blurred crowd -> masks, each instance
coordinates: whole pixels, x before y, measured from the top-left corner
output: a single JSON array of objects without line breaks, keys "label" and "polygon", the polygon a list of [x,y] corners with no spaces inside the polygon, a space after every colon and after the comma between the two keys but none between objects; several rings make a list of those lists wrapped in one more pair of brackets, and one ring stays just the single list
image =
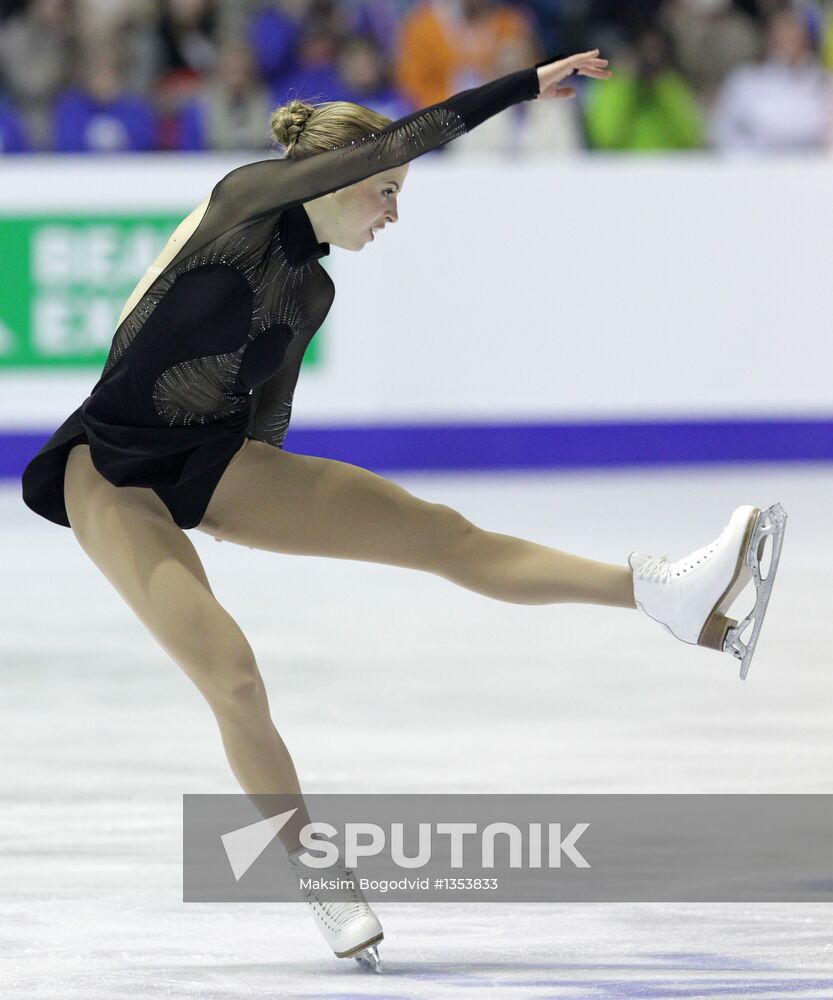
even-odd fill
[{"label": "blurred crowd", "polygon": [[615,73],[609,81],[573,80],[579,91],[576,101],[523,101],[432,155],[465,155],[475,149],[510,155],[583,149],[622,150],[811,151],[833,148],[833,0],[789,3],[784,0],[0,0],[0,151],[98,153],[145,151],[264,150],[270,147],[270,110],[295,96],[312,102],[346,100],[366,105],[394,119],[463,90],[548,58],[599,47]]}]

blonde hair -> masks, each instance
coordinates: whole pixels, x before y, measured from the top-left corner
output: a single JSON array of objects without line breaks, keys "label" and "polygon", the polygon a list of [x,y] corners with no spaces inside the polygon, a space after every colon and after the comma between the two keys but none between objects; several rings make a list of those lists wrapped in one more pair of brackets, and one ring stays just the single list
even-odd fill
[{"label": "blonde hair", "polygon": [[286,159],[299,159],[360,140],[373,133],[378,133],[393,120],[362,105],[344,101],[327,102],[313,105],[294,99],[272,111],[270,122],[272,137],[284,148]]}]

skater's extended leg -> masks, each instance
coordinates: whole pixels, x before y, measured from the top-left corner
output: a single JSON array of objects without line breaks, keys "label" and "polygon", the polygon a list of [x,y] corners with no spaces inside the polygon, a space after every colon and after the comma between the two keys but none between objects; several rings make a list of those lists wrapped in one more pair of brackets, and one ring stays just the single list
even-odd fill
[{"label": "skater's extended leg", "polygon": [[[173,521],[166,507],[150,489],[115,487],[102,477],[91,463],[88,445],[78,445],[70,452],[65,479],[65,499],[71,526],[80,544],[160,644],[200,690],[215,715],[231,769],[247,794],[301,794],[293,762],[271,719],[266,692],[251,647],[235,621],[214,597],[200,560],[191,540]],[[288,851],[298,846],[297,831],[309,819],[302,804],[296,816],[278,835]]]},{"label": "skater's extended leg", "polygon": [[219,539],[269,551],[360,560],[413,568],[437,574],[459,585],[498,600],[519,604],[586,603],[635,608],[631,568],[599,562],[508,535],[481,529],[449,506],[422,500],[395,483],[350,463],[289,453],[257,440],[248,440],[218,484],[199,529]]}]

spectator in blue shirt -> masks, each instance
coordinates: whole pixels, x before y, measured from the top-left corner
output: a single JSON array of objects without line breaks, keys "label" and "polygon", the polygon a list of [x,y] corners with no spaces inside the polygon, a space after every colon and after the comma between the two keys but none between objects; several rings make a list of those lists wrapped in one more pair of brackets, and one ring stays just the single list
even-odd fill
[{"label": "spectator in blue shirt", "polygon": [[260,75],[267,84],[273,86],[281,81],[284,76],[295,68],[295,50],[302,26],[300,21],[293,17],[279,5],[259,8],[253,15],[248,28],[248,37]]},{"label": "spectator in blue shirt", "polygon": [[32,148],[21,116],[10,100],[0,96],[0,153],[20,153],[31,152]]},{"label": "spectator in blue shirt", "polygon": [[349,100],[347,89],[341,79],[336,64],[338,48],[340,41],[339,37],[326,22],[311,20],[303,28],[296,51],[296,68],[283,76],[272,86],[272,100],[274,105],[280,105],[291,99],[309,100],[315,102]]},{"label": "spectator in blue shirt", "polygon": [[53,147],[56,152],[118,153],[154,150],[156,143],[156,122],[154,113],[145,97],[125,91],[122,79],[121,55],[114,41],[89,49],[82,64],[81,85],[58,95],[53,106]]}]

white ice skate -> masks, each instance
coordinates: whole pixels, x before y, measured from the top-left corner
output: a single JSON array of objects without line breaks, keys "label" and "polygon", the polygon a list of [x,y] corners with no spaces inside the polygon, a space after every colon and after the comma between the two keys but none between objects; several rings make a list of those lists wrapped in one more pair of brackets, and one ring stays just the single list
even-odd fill
[{"label": "white ice skate", "polygon": [[340,862],[323,869],[312,869],[299,862],[299,856],[306,849],[300,848],[288,855],[288,859],[299,878],[331,881],[337,879],[342,886],[348,881],[352,882],[352,888],[328,889],[301,888],[302,895],[310,904],[313,916],[324,938],[339,958],[354,957],[361,966],[380,973],[382,968],[377,945],[383,938],[382,926],[363,895],[353,870],[345,867]]},{"label": "white ice skate", "polygon": [[[673,635],[686,642],[729,653],[741,660],[740,679],[746,678],[769,599],[779,560],[787,515],[779,502],[764,510],[751,506],[741,506],[734,511],[728,524],[714,541],[672,564],[666,556],[653,557],[637,552],[631,552],[628,562],[633,574],[635,602],[648,616],[658,621]],[[754,608],[739,622],[726,616],[726,611],[751,579],[755,581],[756,597]],[[761,569],[767,537],[772,539],[772,550],[766,576],[762,575]],[[741,637],[751,626],[752,632],[746,639]]]}]

